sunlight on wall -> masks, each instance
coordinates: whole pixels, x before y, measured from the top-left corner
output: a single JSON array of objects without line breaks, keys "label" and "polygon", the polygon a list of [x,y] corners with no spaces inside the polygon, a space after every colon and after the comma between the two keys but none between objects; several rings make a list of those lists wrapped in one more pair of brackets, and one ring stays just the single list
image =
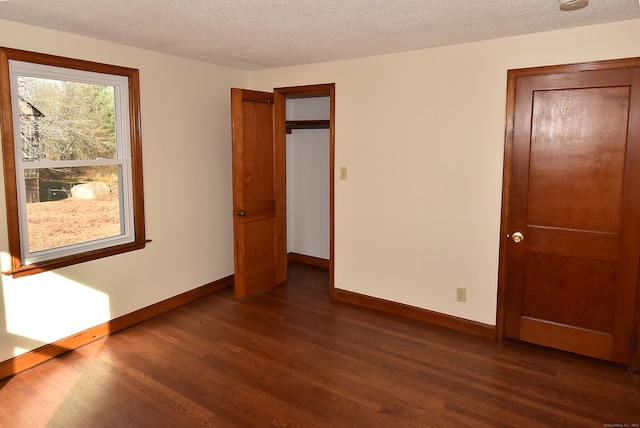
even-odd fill
[{"label": "sunlight on wall", "polygon": [[[108,295],[53,272],[46,272],[40,274],[16,279],[6,276],[2,276],[2,301],[4,316],[4,327],[0,321],[2,341],[14,349],[14,357],[36,347],[54,342],[110,320],[110,301]],[[7,267],[8,257],[7,253],[2,253],[2,265]]]},{"label": "sunlight on wall", "polygon": [[14,347],[14,354],[15,356],[20,355],[26,353],[30,351],[30,349],[27,349],[19,347]]}]

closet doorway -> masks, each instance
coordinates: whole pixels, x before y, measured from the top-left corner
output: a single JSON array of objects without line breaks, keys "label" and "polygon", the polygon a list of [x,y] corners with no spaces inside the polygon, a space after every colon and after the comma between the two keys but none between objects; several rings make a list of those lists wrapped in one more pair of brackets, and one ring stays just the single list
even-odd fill
[{"label": "closet doorway", "polygon": [[[236,297],[240,299],[253,295],[287,280],[287,261],[291,259],[329,268],[329,293],[333,296],[334,282],[334,202],[335,142],[334,121],[335,115],[334,83],[273,89],[273,93],[236,89],[231,89],[232,131],[235,287]],[[323,177],[309,177],[309,172],[318,171],[320,163],[327,169]],[[325,137],[325,147],[302,147],[319,141],[323,132]],[[316,212],[309,214],[311,204],[318,211],[328,211],[323,214]],[[328,180],[328,189],[322,190],[322,180]],[[324,232],[326,242],[316,242]],[[295,178],[296,183],[286,184]],[[301,188],[300,184],[312,187]]]},{"label": "closet doorway", "polygon": [[330,252],[330,210],[329,206],[330,196],[330,153],[329,149],[330,99],[325,97],[286,98],[286,121],[287,125],[286,146],[287,253],[289,262],[294,261],[329,268]]}]

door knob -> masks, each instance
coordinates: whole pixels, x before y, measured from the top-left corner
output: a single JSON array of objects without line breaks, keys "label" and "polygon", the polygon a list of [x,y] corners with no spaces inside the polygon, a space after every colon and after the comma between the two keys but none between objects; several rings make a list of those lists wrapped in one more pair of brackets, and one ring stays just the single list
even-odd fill
[{"label": "door knob", "polygon": [[524,235],[520,232],[516,232],[512,234],[512,239],[515,243],[519,243],[523,241],[524,239]]},{"label": "door knob", "polygon": [[242,217],[246,217],[247,212],[243,210],[239,210],[237,213],[238,216]]}]

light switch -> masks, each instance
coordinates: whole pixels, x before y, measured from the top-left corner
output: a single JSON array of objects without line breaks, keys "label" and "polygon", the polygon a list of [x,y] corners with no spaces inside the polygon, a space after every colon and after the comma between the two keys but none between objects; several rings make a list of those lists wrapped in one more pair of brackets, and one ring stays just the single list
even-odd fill
[{"label": "light switch", "polygon": [[347,167],[340,167],[340,179],[342,180],[346,180],[347,178]]}]

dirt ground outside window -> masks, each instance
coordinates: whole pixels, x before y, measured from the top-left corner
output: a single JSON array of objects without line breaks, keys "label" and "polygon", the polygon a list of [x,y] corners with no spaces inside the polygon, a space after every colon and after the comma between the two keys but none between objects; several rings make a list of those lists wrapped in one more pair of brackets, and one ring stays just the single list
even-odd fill
[{"label": "dirt ground outside window", "polygon": [[121,231],[119,202],[117,192],[112,192],[108,195],[100,198],[88,200],[69,198],[58,201],[33,203],[27,204],[29,247],[30,252],[60,247],[83,242],[119,235]]}]

